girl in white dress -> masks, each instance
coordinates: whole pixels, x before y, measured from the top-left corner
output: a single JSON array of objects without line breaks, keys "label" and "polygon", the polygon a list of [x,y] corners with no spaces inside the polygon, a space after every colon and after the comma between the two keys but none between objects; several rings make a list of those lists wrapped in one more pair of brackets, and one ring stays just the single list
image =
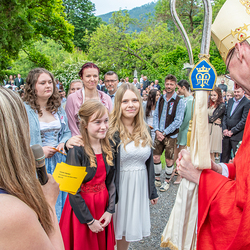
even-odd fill
[{"label": "girl in white dress", "polygon": [[154,169],[152,149],[152,141],[149,130],[143,118],[143,111],[141,99],[138,90],[131,84],[127,83],[120,86],[115,96],[114,109],[111,114],[110,129],[110,134],[113,135],[112,140],[114,144],[116,175],[115,181],[117,192],[117,202],[116,211],[114,217],[115,236],[117,241],[117,250],[127,250],[129,246],[129,242],[142,240],[142,238],[150,235],[150,222],[149,199],[153,205],[157,203],[158,197],[154,182]]}]

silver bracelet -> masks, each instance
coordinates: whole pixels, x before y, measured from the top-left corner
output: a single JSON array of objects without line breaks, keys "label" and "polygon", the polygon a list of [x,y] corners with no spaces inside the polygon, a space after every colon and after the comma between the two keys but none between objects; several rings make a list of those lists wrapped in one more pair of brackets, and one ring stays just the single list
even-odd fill
[{"label": "silver bracelet", "polygon": [[92,225],[95,221],[95,219],[93,219],[93,221],[88,224],[87,222],[88,227],[89,226]]}]

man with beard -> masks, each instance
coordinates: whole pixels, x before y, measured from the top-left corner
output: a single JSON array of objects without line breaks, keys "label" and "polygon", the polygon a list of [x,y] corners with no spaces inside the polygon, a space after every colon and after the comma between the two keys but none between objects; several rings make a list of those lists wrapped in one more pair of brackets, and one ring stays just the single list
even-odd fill
[{"label": "man with beard", "polygon": [[[175,90],[177,86],[177,80],[174,75],[168,74],[165,79],[165,86],[166,94],[159,98],[158,102],[157,102],[154,114],[153,125],[156,135],[154,146],[154,159],[156,186],[162,186],[158,189],[163,192],[169,188],[169,181],[173,171],[174,165],[174,150],[177,140],[178,132],[183,120],[184,115],[185,105],[182,99],[176,94]],[[162,185],[161,185],[160,176],[162,167],[160,157],[164,150],[165,150],[166,165],[165,169],[166,179]]]},{"label": "man with beard", "polygon": [[[198,218],[197,241],[197,250],[202,249],[210,250],[215,249],[223,249],[232,250],[239,249],[243,250],[250,249],[250,239],[249,235],[250,225],[250,184],[249,171],[250,159],[249,155],[250,145],[250,117],[248,116],[245,127],[242,143],[237,152],[233,162],[229,164],[215,164],[213,161],[211,165],[212,170],[205,170],[201,171],[196,169],[191,162],[190,155],[186,150],[182,150],[178,157],[177,164],[178,171],[181,176],[199,185],[198,190]],[[249,1],[235,0],[227,0],[218,14],[212,26],[212,36],[226,65],[232,80],[245,91],[250,95],[250,16]]]}]

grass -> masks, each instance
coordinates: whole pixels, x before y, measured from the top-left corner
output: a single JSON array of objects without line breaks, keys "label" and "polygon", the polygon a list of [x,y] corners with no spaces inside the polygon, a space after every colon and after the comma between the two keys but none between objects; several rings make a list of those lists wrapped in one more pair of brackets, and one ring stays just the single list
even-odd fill
[{"label": "grass", "polygon": [[[162,165],[162,169],[165,169],[166,164],[165,157],[165,150],[164,150],[160,158]],[[176,163],[174,163],[174,169],[176,167]]]},{"label": "grass", "polygon": [[165,157],[165,149],[162,154],[160,160],[161,158],[162,168],[163,169],[165,169],[166,164]]}]

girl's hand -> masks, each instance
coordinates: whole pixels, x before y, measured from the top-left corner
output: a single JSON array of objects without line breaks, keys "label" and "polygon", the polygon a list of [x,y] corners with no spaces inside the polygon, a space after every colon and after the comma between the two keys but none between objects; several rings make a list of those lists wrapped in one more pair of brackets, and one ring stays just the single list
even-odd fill
[{"label": "girl's hand", "polygon": [[55,148],[58,150],[64,153],[65,153],[64,146],[65,143],[62,143],[58,144],[59,145]]},{"label": "girl's hand", "polygon": [[110,223],[112,216],[112,214],[106,211],[99,220],[99,222],[100,222],[102,227],[104,228],[105,227]]},{"label": "girl's hand", "polygon": [[90,230],[95,233],[98,233],[104,230],[102,226],[101,227],[101,223],[97,220],[96,219],[92,225],[88,225]]},{"label": "girl's hand", "polygon": [[42,146],[45,156],[45,158],[50,158],[57,152],[53,147],[49,146],[44,146],[43,148]]},{"label": "girl's hand", "polygon": [[158,200],[158,196],[157,198],[150,200],[152,205],[153,205],[157,204]]},{"label": "girl's hand", "polygon": [[214,123],[220,125],[221,123],[221,119],[219,118],[217,119],[216,119]]},{"label": "girl's hand", "polygon": [[72,137],[66,142],[66,145],[67,149],[73,148],[73,146],[84,146],[83,139],[82,141],[82,137],[81,135],[77,135]]},{"label": "girl's hand", "polygon": [[57,198],[59,194],[59,185],[54,179],[52,175],[48,174],[47,173],[48,177],[48,182],[44,185],[41,186],[44,194],[47,201],[51,207],[51,208],[55,208],[55,203],[56,205]]}]

